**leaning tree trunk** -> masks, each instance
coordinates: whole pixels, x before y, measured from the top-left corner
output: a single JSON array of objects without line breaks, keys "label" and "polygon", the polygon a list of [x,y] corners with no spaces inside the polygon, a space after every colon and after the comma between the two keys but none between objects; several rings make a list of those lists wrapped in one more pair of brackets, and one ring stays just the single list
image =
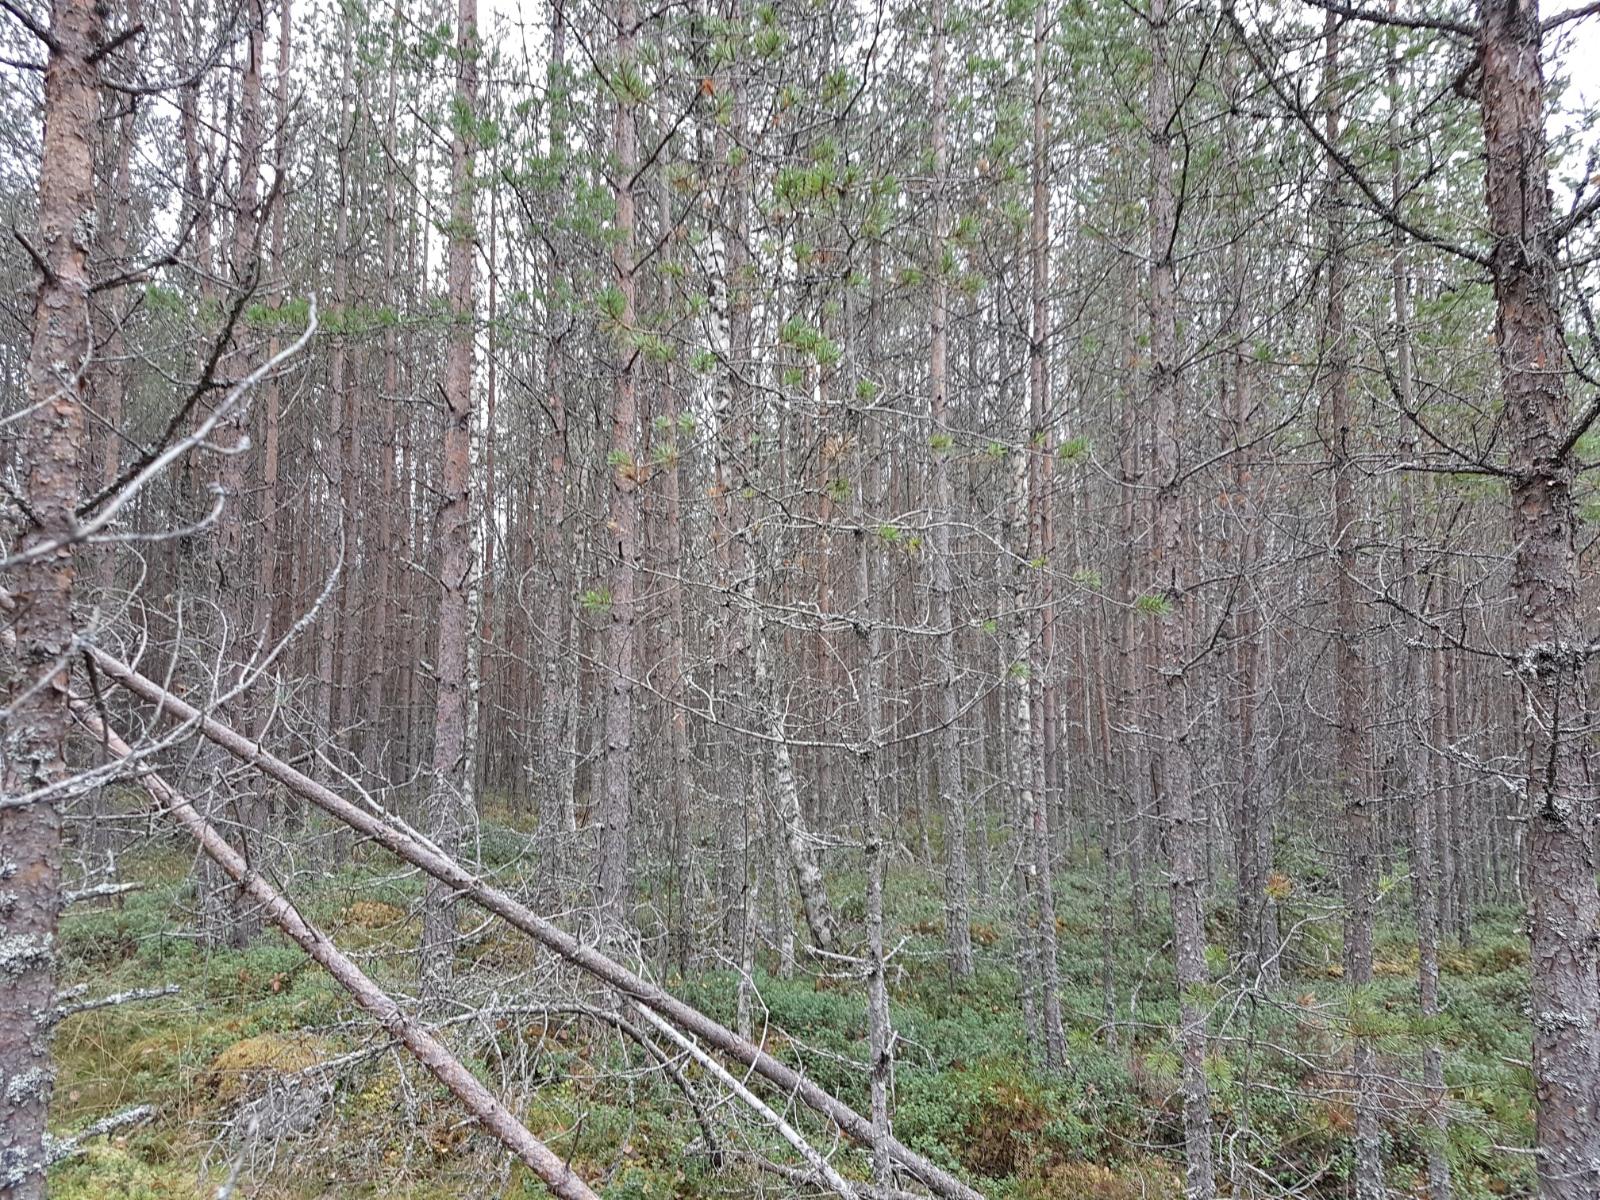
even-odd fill
[{"label": "leaning tree trunk", "polygon": [[1531,1000],[1538,1175],[1542,1200],[1579,1200],[1600,1195],[1600,978],[1598,974],[1600,910],[1593,850],[1595,808],[1587,745],[1592,718],[1585,678],[1587,655],[1575,544],[1574,481],[1576,436],[1564,383],[1566,351],[1557,297],[1556,241],[1548,177],[1540,17],[1537,2],[1484,0],[1480,7],[1480,97],[1486,149],[1486,203],[1493,244],[1491,270],[1497,307],[1496,336],[1510,454],[1510,518],[1514,554],[1509,615],[1516,676],[1522,691],[1532,926]]},{"label": "leaning tree trunk", "polygon": [[801,900],[804,918],[814,947],[825,954],[836,950],[837,926],[827,893],[815,840],[807,827],[801,803],[798,783],[788,742],[786,713],[771,671],[765,624],[758,612],[752,611],[750,622],[754,651],[755,692],[765,717],[765,730],[773,754],[772,802],[787,853],[787,862]]}]

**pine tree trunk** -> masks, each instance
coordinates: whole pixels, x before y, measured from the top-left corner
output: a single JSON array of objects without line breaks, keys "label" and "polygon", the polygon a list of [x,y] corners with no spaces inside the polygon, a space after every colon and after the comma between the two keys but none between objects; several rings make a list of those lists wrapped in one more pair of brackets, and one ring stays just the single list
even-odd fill
[{"label": "pine tree trunk", "polygon": [[1150,14],[1152,49],[1148,120],[1151,133],[1150,280],[1152,397],[1157,485],[1152,532],[1155,594],[1165,599],[1164,610],[1153,614],[1149,639],[1152,659],[1158,673],[1153,692],[1151,771],[1156,809],[1167,843],[1180,1030],[1187,1200],[1208,1200],[1215,1195],[1209,1085],[1206,1073],[1207,1011],[1203,991],[1209,983],[1198,857],[1203,830],[1196,825],[1189,761],[1187,683],[1179,621],[1196,618],[1185,605],[1187,567],[1181,522],[1177,313],[1175,254],[1177,208],[1173,179],[1171,135],[1175,112],[1170,71],[1170,11],[1165,0],[1154,0]]},{"label": "pine tree trunk", "polygon": [[[471,445],[474,416],[473,399],[475,241],[472,170],[477,108],[479,43],[476,0],[458,0],[456,102],[451,164],[451,211],[448,248],[448,286],[451,317],[444,384],[445,418],[442,445],[441,493],[435,523],[439,594],[435,664],[437,678],[432,761],[427,817],[428,835],[448,854],[454,855],[470,816],[471,770],[467,708],[471,702],[468,643],[472,633],[471,586],[472,573]],[[454,902],[449,890],[432,880],[425,891],[419,979],[425,996],[441,1000],[451,983],[456,939]]]},{"label": "pine tree trunk", "polygon": [[[217,681],[220,710],[229,722],[241,728],[252,728],[251,698],[244,682],[259,630],[253,629],[255,569],[246,557],[245,532],[248,523],[246,474],[250,410],[247,397],[236,397],[217,427],[213,440],[224,449],[218,469],[220,511],[211,536],[212,569],[205,576],[213,585],[217,657],[221,667]],[[238,110],[239,169],[231,243],[227,253],[227,274],[235,294],[251,293],[258,286],[261,270],[257,204],[261,141],[260,101],[265,12],[259,0],[252,0],[245,8],[246,31]],[[209,785],[205,794],[208,820],[228,822],[252,866],[261,867],[264,801],[255,778],[238,779],[215,754],[209,754]],[[209,945],[244,948],[261,929],[259,910],[208,859],[200,865],[200,936]],[[237,336],[226,357],[230,374],[242,377],[252,368],[251,355]]]},{"label": "pine tree trunk", "polygon": [[960,746],[958,682],[952,592],[951,526],[955,518],[949,459],[955,447],[949,424],[947,350],[949,317],[948,292],[942,242],[946,230],[945,193],[949,185],[947,134],[946,38],[944,0],[936,0],[933,14],[934,38],[931,56],[931,137],[934,162],[934,227],[936,260],[933,265],[930,322],[929,447],[933,502],[930,569],[933,598],[932,620],[937,631],[936,678],[939,730],[937,736],[937,775],[944,808],[946,952],[953,980],[970,979],[973,971],[968,894],[967,836],[968,807]]},{"label": "pine tree trunk", "polygon": [[56,931],[61,898],[61,810],[69,777],[65,754],[68,733],[76,567],[73,544],[85,441],[84,393],[91,364],[89,251],[96,222],[92,149],[100,107],[94,54],[101,40],[102,8],[91,0],[56,0],[51,9],[38,188],[37,250],[47,267],[39,277],[33,309],[26,398],[30,409],[18,427],[16,467],[35,521],[9,549],[25,559],[7,574],[18,608],[8,616],[16,651],[0,663],[7,701],[3,735],[3,793],[0,822],[7,892],[0,923],[0,1195],[9,1200],[43,1200],[46,1118],[54,1081],[49,1049],[55,1006]]},{"label": "pine tree trunk", "polygon": [[637,351],[630,337],[636,326],[635,201],[632,189],[636,163],[635,102],[628,89],[636,64],[636,20],[633,0],[615,0],[615,34],[613,144],[616,212],[611,260],[615,291],[614,368],[608,472],[610,483],[605,540],[611,552],[609,610],[605,652],[606,684],[597,909],[606,938],[613,938],[631,925],[629,848],[633,769],[633,685],[636,612],[634,593],[637,565],[640,462],[636,394]]},{"label": "pine tree trunk", "polygon": [[[1043,1057],[1049,1070],[1067,1067],[1059,988],[1052,846],[1048,815],[1045,700],[1050,630],[1048,586],[1045,553],[1048,388],[1047,342],[1049,335],[1049,185],[1046,99],[1047,18],[1043,4],[1034,10],[1032,57],[1031,204],[1029,247],[1031,330],[1028,361],[1029,401],[1026,445],[1021,448],[1018,470],[1026,473],[1027,551],[1021,555],[1016,569],[1041,577],[1032,614],[1018,605],[1019,630],[1029,641],[1019,647],[1019,657],[1028,667],[1018,689],[1019,779],[1026,778],[1025,791],[1029,870],[1034,892],[1036,955]],[[1036,590],[1019,586],[1019,596]]]},{"label": "pine tree trunk", "polygon": [[[1344,975],[1346,987],[1360,998],[1373,979],[1374,834],[1366,758],[1366,674],[1357,644],[1361,637],[1355,575],[1359,515],[1352,444],[1354,433],[1349,399],[1351,356],[1346,320],[1347,255],[1340,168],[1330,148],[1326,158],[1328,223],[1327,298],[1324,340],[1327,373],[1324,435],[1330,446],[1334,492],[1329,543],[1333,553],[1333,614],[1335,630],[1335,793],[1344,821]],[[1352,1069],[1356,1094],[1354,1186],[1357,1200],[1382,1200],[1385,1192],[1374,1049],[1359,1027],[1352,1034]],[[1322,85],[1325,105],[1325,137],[1329,147],[1339,146],[1342,123],[1340,44],[1342,18],[1330,12],[1325,17]]]},{"label": "pine tree trunk", "polygon": [[1540,1200],[1580,1200],[1600,1193],[1600,972],[1600,906],[1593,849],[1595,805],[1587,744],[1592,717],[1585,676],[1586,638],[1575,548],[1574,449],[1565,376],[1566,350],[1557,298],[1557,266],[1547,162],[1541,22],[1537,3],[1483,0],[1480,6],[1479,82],[1486,151],[1486,204],[1493,244],[1491,266],[1497,309],[1496,336],[1511,466],[1512,650],[1526,716],[1522,739],[1527,770],[1528,857],[1532,912],[1531,1004]]}]

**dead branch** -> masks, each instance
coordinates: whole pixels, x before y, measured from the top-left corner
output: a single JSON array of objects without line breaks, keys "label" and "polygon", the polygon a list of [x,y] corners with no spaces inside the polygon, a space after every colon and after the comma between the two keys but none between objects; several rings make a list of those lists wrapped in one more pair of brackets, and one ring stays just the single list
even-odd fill
[{"label": "dead branch", "polygon": [[[390,814],[375,815],[342,798],[217,719],[207,715],[105,651],[93,646],[88,650],[103,673],[168,716],[197,729],[204,736],[332,816],[516,928],[551,951],[747,1067],[837,1125],[844,1134],[863,1146],[873,1144],[873,1123],[805,1076],[707,1015],[578,940],[461,865]],[[894,1162],[945,1200],[983,1200],[983,1195],[889,1135],[886,1145]]]},{"label": "dead branch", "polygon": [[[160,810],[194,838],[201,848],[242,890],[258,903],[271,921],[331,975],[392,1037],[403,1043],[432,1074],[454,1094],[479,1122],[543,1180],[552,1194],[565,1200],[599,1200],[594,1192],[559,1156],[529,1131],[506,1107],[422,1025],[409,1016],[327,937],[308,923],[293,905],[250,865],[181,794],[155,772],[143,771],[138,780]],[[73,712],[90,734],[120,760],[132,756],[133,750],[116,732],[105,726],[93,708],[83,701],[73,701]]]}]

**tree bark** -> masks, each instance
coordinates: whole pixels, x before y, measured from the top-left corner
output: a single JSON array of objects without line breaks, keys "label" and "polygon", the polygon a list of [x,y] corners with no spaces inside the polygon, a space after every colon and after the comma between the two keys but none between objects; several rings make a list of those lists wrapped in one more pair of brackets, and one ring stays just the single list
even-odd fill
[{"label": "tree bark", "polygon": [[[218,470],[221,508],[211,540],[215,607],[219,617],[216,649],[222,668],[217,682],[222,709],[231,723],[252,727],[250,692],[242,685],[260,633],[252,624],[256,609],[253,593],[257,571],[246,555],[249,404],[237,402],[218,425],[217,440],[225,448]],[[252,292],[259,286],[262,263],[259,241],[258,194],[262,136],[260,111],[265,12],[259,0],[251,0],[245,7],[246,30],[238,112],[239,172],[227,266],[230,286],[238,296]],[[243,948],[260,932],[260,913],[207,861],[200,872],[200,934],[205,943]],[[218,762],[211,763],[206,794],[209,819],[218,820],[226,810],[239,835],[245,857],[260,864],[264,800],[253,783],[237,786]],[[229,349],[227,360],[234,375],[242,376],[252,368],[249,351],[237,343]]]},{"label": "tree bark", "polygon": [[1495,333],[1510,454],[1510,528],[1513,547],[1511,628],[1514,663],[1522,697],[1532,928],[1531,999],[1540,1200],[1578,1200],[1600,1194],[1600,969],[1600,906],[1593,849],[1596,804],[1587,744],[1592,717],[1585,676],[1587,650],[1575,547],[1574,454],[1562,319],[1557,304],[1557,266],[1547,160],[1541,21],[1537,2],[1481,0],[1478,84],[1486,148],[1486,205],[1493,245],[1491,267],[1497,309]]},{"label": "tree bark", "polygon": [[1047,581],[1035,589],[1027,587],[1020,573],[1031,572],[1043,581],[1049,570],[1044,551],[1045,473],[1048,454],[1046,425],[1049,402],[1047,347],[1049,335],[1049,230],[1050,186],[1048,166],[1047,98],[1047,6],[1039,5],[1034,9],[1031,76],[1031,205],[1028,256],[1030,277],[1029,408],[1024,427],[1028,435],[1016,469],[1026,476],[1027,548],[1017,563],[1019,600],[1028,599],[1027,605],[1018,604],[1018,660],[1027,665],[1017,685],[1018,778],[1022,783],[1029,877],[1034,891],[1034,931],[1041,1034],[1044,1063],[1052,1071],[1068,1067],[1060,997],[1054,882],[1045,761],[1047,717],[1045,710],[1048,635]]},{"label": "tree bark", "polygon": [[[435,523],[440,583],[436,668],[438,679],[428,817],[429,835],[441,849],[453,856],[470,816],[470,771],[467,708],[472,701],[468,676],[469,639],[472,631],[470,592],[472,570],[471,455],[473,392],[475,243],[472,167],[476,134],[479,44],[476,0],[458,0],[456,102],[451,164],[451,213],[448,258],[449,303],[451,316],[444,387],[445,421],[443,438],[441,499]],[[426,994],[439,999],[451,981],[456,937],[454,907],[449,889],[433,880],[425,892],[419,978]]]},{"label": "tree bark", "polygon": [[630,926],[631,876],[629,861],[633,766],[633,683],[636,615],[634,591],[639,552],[638,525],[640,464],[636,392],[636,293],[634,176],[637,166],[634,85],[637,33],[634,0],[615,0],[615,59],[612,64],[614,185],[616,211],[611,261],[617,300],[612,336],[614,372],[608,469],[610,480],[606,540],[613,551],[605,658],[607,676],[604,715],[604,753],[597,900],[598,915],[608,940]]},{"label": "tree bark", "polygon": [[[1430,683],[1427,650],[1409,630],[1402,652],[1401,708],[1418,716],[1404,718],[1398,750],[1400,784],[1409,797],[1413,859],[1412,866],[1419,960],[1418,1003],[1424,1022],[1434,1023],[1440,1014],[1439,914],[1436,857],[1437,807],[1425,736],[1420,735]],[[1414,460],[1417,442],[1408,418],[1416,405],[1410,305],[1411,282],[1405,233],[1397,228],[1392,231],[1391,281],[1395,347],[1395,372],[1400,412],[1399,450],[1402,461]],[[1429,1032],[1423,1044],[1423,1077],[1430,1130],[1426,1153],[1429,1200],[1452,1200],[1452,1178],[1447,1152],[1449,1124],[1442,1051],[1438,1039]],[[1402,605],[1417,613],[1421,598],[1416,557],[1416,515],[1411,472],[1401,472],[1398,478]],[[1405,159],[1398,119],[1401,100],[1399,47],[1391,31],[1386,81],[1391,101],[1387,132],[1391,160],[1390,203],[1399,212],[1404,200],[1403,170]],[[1396,13],[1398,0],[1390,0],[1390,14]]]},{"label": "tree bark", "polygon": [[1187,692],[1183,640],[1176,628],[1185,603],[1187,569],[1181,514],[1180,421],[1175,254],[1178,212],[1173,180],[1172,133],[1176,110],[1171,81],[1170,10],[1166,0],[1153,0],[1149,16],[1153,49],[1148,99],[1150,134],[1150,230],[1151,392],[1157,483],[1153,517],[1153,582],[1167,607],[1153,614],[1149,648],[1158,674],[1152,696],[1150,763],[1156,807],[1167,843],[1180,1031],[1187,1200],[1208,1200],[1215,1195],[1209,1085],[1205,1070],[1208,1035],[1204,990],[1209,984],[1197,843],[1205,832],[1196,824],[1187,738]]},{"label": "tree bark", "polygon": [[787,861],[801,899],[804,917],[814,946],[825,954],[836,950],[836,923],[827,893],[814,840],[805,822],[786,729],[786,712],[772,676],[766,630],[759,615],[751,617],[755,647],[754,661],[756,693],[766,717],[766,731],[773,757],[772,800],[787,851]]},{"label": "tree bark", "polygon": [[45,1193],[43,1141],[53,1080],[48,1037],[55,1005],[56,934],[61,888],[61,809],[70,792],[66,750],[76,562],[73,544],[85,432],[84,393],[91,364],[89,254],[96,222],[92,149],[99,106],[95,54],[102,36],[102,7],[93,0],[56,0],[51,9],[38,192],[37,248],[43,262],[34,302],[27,380],[28,412],[17,433],[17,464],[33,518],[12,546],[23,561],[10,570],[19,608],[13,619],[16,647],[0,664],[4,679],[3,782],[7,804],[0,807],[0,869],[8,899],[0,909],[0,1196],[8,1200],[41,1200]]},{"label": "tree bark", "polygon": [[944,809],[946,952],[953,981],[969,980],[973,973],[968,892],[967,835],[968,807],[960,746],[958,679],[952,593],[951,527],[955,518],[949,459],[955,448],[947,410],[948,366],[949,288],[945,270],[943,238],[947,235],[946,195],[949,185],[947,133],[946,37],[944,0],[935,0],[932,18],[934,30],[931,57],[931,137],[934,169],[933,226],[935,241],[930,319],[929,446],[933,504],[930,566],[934,624],[937,632],[936,666],[938,719],[937,768]]},{"label": "tree bark", "polygon": [[[1342,129],[1340,43],[1343,19],[1330,11],[1325,16],[1322,87],[1325,109],[1327,236],[1327,304],[1323,338],[1327,376],[1324,417],[1332,464],[1333,498],[1329,543],[1334,565],[1333,592],[1335,720],[1335,792],[1344,824],[1344,966],[1346,987],[1363,1003],[1373,975],[1374,839],[1365,731],[1368,681],[1358,645],[1362,635],[1356,590],[1358,509],[1350,402],[1351,354],[1346,320],[1347,256],[1341,168],[1334,157]],[[1352,1035],[1352,1069],[1356,1093],[1356,1112],[1354,1185],[1357,1200],[1383,1200],[1385,1191],[1375,1058],[1370,1039],[1357,1028]]]}]

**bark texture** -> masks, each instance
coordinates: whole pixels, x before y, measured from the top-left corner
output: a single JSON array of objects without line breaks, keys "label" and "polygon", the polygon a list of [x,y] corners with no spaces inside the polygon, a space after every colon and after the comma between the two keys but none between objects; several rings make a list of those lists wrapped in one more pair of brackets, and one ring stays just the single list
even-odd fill
[{"label": "bark texture", "polygon": [[1539,1185],[1542,1200],[1578,1200],[1600,1194],[1600,906],[1594,859],[1595,792],[1587,747],[1591,710],[1584,674],[1586,655],[1575,552],[1574,449],[1568,434],[1572,416],[1564,382],[1566,350],[1557,301],[1557,269],[1547,159],[1540,6],[1525,0],[1485,0],[1480,6],[1480,96],[1486,151],[1486,204],[1493,244],[1491,266],[1497,310],[1495,331],[1511,460],[1510,508],[1516,675],[1524,707],[1528,873],[1531,895],[1531,1007]]},{"label": "bark texture", "polygon": [[[471,769],[468,738],[468,707],[473,703],[468,675],[469,638],[473,627],[470,598],[472,572],[471,454],[473,405],[475,239],[472,170],[476,132],[479,47],[476,0],[458,0],[456,110],[451,163],[451,216],[448,262],[451,323],[444,390],[445,418],[442,452],[442,489],[436,521],[440,589],[435,667],[438,679],[428,820],[430,837],[447,853],[454,854],[471,816]],[[454,908],[449,890],[434,881],[425,893],[421,950],[421,985],[430,995],[440,995],[452,976],[456,934]]]},{"label": "bark texture", "polygon": [[1209,1200],[1215,1193],[1209,1084],[1206,1074],[1208,972],[1199,858],[1205,829],[1196,819],[1188,745],[1188,689],[1179,619],[1199,619],[1185,604],[1187,561],[1182,529],[1176,268],[1175,256],[1178,210],[1173,178],[1172,129],[1176,111],[1171,78],[1171,10],[1166,0],[1154,0],[1150,12],[1152,56],[1147,115],[1150,131],[1150,310],[1151,406],[1155,428],[1154,465],[1157,478],[1152,530],[1152,583],[1162,603],[1153,612],[1149,649],[1157,673],[1152,690],[1150,767],[1156,810],[1166,840],[1177,990],[1179,994],[1186,1200]]},{"label": "bark texture", "polygon": [[40,260],[27,373],[28,412],[20,424],[15,451],[28,502],[26,523],[11,543],[14,650],[0,659],[5,695],[0,769],[5,803],[0,806],[0,1198],[30,1200],[44,1196],[44,1137],[53,1081],[48,1039],[55,1006],[56,933],[61,891],[61,811],[69,778],[65,759],[74,635],[75,534],[85,436],[84,393],[91,366],[90,255],[96,228],[92,143],[99,107],[95,54],[102,36],[102,8],[93,0],[56,0],[51,9],[49,53],[44,75],[44,114],[36,249]]}]

